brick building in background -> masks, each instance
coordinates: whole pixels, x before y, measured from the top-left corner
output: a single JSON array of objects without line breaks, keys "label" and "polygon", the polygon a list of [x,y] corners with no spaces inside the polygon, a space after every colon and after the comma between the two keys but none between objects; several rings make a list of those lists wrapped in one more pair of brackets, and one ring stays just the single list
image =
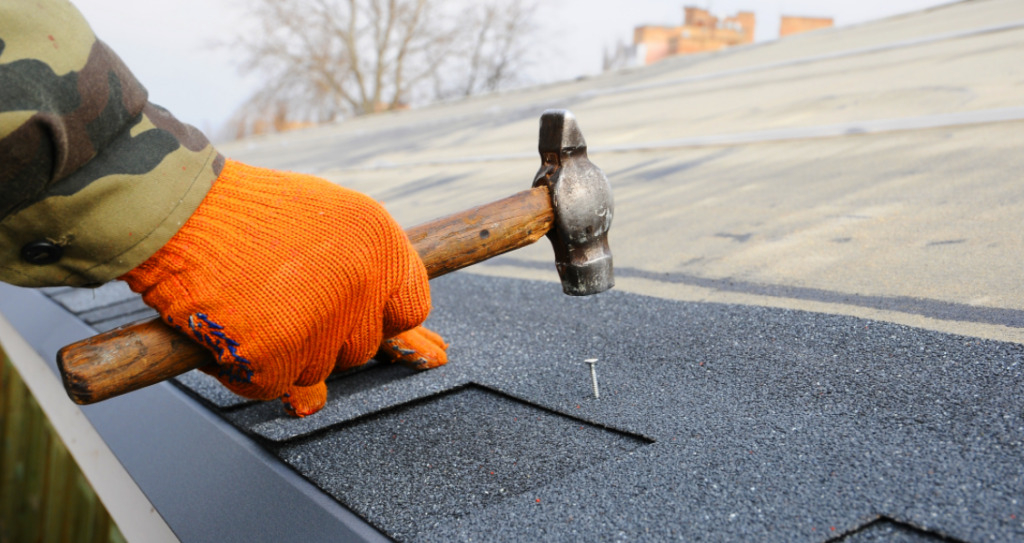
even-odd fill
[{"label": "brick building in background", "polygon": [[641,53],[644,64],[649,64],[671,55],[686,54],[718,50],[733,45],[752,43],[754,39],[755,23],[755,15],[751,12],[738,12],[735,16],[719,19],[704,9],[686,6],[684,25],[677,27],[647,26],[636,27],[634,34],[634,45]]},{"label": "brick building in background", "polygon": [[788,16],[782,16],[779,34],[780,38],[785,36],[834,26],[832,18]]},{"label": "brick building in background", "polygon": [[[753,43],[755,33],[755,13],[740,11],[736,15],[722,19],[717,18],[704,9],[693,7],[685,7],[684,25],[676,27],[652,26],[635,27],[633,47],[627,47],[621,44],[612,54],[606,51],[604,66],[605,70],[635,65],[650,64],[672,55],[688,54],[720,50],[730,46]],[[833,26],[833,18],[782,16],[780,28],[780,37]]]}]

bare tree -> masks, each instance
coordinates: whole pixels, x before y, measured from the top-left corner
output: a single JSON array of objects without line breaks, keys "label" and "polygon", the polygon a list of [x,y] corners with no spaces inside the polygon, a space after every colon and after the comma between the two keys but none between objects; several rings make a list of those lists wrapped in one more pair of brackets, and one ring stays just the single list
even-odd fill
[{"label": "bare tree", "polygon": [[239,53],[241,71],[260,75],[265,84],[236,114],[237,134],[282,129],[302,121],[323,122],[340,118],[403,108],[428,101],[497,90],[517,82],[517,75],[528,54],[535,7],[526,0],[496,0],[442,5],[438,0],[249,0],[240,6],[256,27],[223,44]]},{"label": "bare tree", "polygon": [[642,57],[645,50],[643,45],[627,45],[623,40],[619,39],[614,48],[610,49],[606,46],[603,55],[602,66],[603,72],[612,71],[639,65],[642,65]]},{"label": "bare tree", "polygon": [[[536,19],[537,4],[516,0],[506,0],[475,5],[467,12],[465,30],[458,43],[460,48],[450,61],[445,72],[434,73],[435,97],[442,99],[497,91],[520,82],[520,71],[529,61],[529,56],[536,34]],[[460,73],[461,77],[450,78],[451,72]]]}]

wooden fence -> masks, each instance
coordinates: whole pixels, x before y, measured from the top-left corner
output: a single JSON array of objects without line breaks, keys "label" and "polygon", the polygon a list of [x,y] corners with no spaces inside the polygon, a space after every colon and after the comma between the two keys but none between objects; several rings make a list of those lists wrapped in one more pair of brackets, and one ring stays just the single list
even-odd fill
[{"label": "wooden fence", "polygon": [[0,350],[0,435],[2,442],[0,449],[0,543],[121,543],[125,540],[37,403],[4,353]]}]

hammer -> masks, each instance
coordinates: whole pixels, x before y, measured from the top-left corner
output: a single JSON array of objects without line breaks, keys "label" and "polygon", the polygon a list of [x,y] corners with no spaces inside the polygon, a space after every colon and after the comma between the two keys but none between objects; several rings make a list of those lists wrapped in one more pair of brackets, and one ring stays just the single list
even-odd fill
[{"label": "hammer", "polygon": [[[533,188],[500,200],[410,228],[406,233],[423,262],[431,279],[533,243],[546,234],[553,244],[556,265],[565,295],[584,296],[602,292],[614,287],[612,257],[607,238],[613,215],[613,199],[610,185],[604,173],[588,159],[586,143],[574,116],[567,110],[545,110],[540,119],[539,147],[541,166],[533,181]],[[131,323],[65,347],[56,355],[65,390],[75,403],[85,406],[151,385],[215,362],[211,352],[182,333],[171,328],[157,318]]]}]

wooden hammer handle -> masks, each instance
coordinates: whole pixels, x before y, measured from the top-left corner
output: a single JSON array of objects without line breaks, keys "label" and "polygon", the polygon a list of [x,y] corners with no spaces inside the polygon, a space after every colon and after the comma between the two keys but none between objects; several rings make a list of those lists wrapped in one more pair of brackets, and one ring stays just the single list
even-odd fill
[{"label": "wooden hammer handle", "polygon": [[[66,391],[75,403],[85,405],[94,403],[148,386],[215,362],[211,352],[187,336],[169,327],[159,317],[128,324],[64,347],[56,357]],[[410,228],[406,233],[423,261],[431,279],[533,243],[550,231],[554,218],[548,187],[538,187],[489,204],[477,207]]]}]

